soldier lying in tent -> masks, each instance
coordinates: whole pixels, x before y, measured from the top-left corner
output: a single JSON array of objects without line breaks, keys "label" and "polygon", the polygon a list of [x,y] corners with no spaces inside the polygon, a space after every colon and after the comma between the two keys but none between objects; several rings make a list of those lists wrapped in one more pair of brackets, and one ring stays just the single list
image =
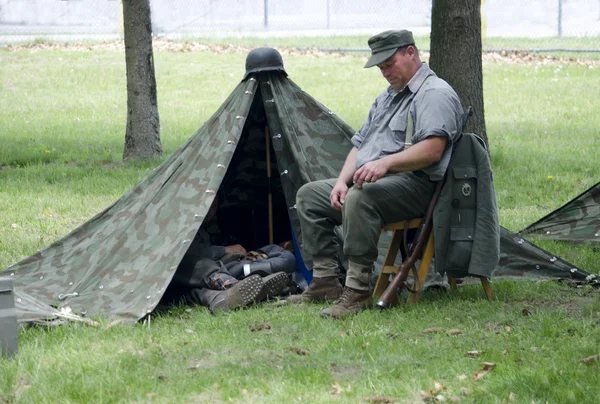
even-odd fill
[{"label": "soldier lying in tent", "polygon": [[239,243],[225,246],[212,244],[210,235],[205,226],[216,214],[220,197],[216,196],[203,223],[178,268],[166,293],[168,301],[182,298],[186,301],[208,307],[211,313],[224,312],[266,300],[270,297],[281,295],[290,283],[290,274],[296,271],[295,256],[290,250],[278,245],[267,245],[256,251],[248,251]]}]

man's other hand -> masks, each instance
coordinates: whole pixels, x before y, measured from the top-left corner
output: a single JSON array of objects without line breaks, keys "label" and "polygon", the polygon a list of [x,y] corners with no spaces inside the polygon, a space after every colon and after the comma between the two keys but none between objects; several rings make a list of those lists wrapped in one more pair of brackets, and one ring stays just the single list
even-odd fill
[{"label": "man's other hand", "polygon": [[225,250],[227,254],[237,254],[246,255],[247,253],[246,249],[242,246],[238,244],[233,245],[225,246]]},{"label": "man's other hand", "polygon": [[335,185],[330,194],[330,202],[332,207],[336,210],[340,211],[344,202],[347,193],[349,188],[345,183],[338,181]]}]

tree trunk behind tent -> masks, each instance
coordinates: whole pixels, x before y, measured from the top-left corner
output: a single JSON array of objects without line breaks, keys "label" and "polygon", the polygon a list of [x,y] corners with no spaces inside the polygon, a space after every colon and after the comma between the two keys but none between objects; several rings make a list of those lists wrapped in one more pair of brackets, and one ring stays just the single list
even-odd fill
[{"label": "tree trunk behind tent", "polygon": [[480,0],[434,0],[432,6],[432,13],[430,54],[430,65],[437,75],[445,80],[456,90],[465,109],[470,105],[473,109],[473,115],[469,120],[466,131],[476,133],[488,142],[487,138],[484,113],[482,69],[482,49]]},{"label": "tree trunk behind tent", "polygon": [[151,20],[151,14],[149,0],[123,0],[124,32],[127,81],[127,121],[123,159],[152,159],[162,157],[162,148],[160,140],[160,127],[157,103],[157,94],[153,58]]}]

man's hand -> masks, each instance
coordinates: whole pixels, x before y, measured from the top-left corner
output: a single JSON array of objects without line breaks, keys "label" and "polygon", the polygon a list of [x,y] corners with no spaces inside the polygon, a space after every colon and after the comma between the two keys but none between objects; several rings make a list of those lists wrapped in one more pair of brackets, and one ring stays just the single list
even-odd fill
[{"label": "man's hand", "polygon": [[332,207],[336,210],[340,211],[344,202],[347,193],[349,188],[344,182],[338,181],[335,185],[330,194],[330,202]]},{"label": "man's hand", "polygon": [[387,164],[385,159],[381,159],[377,160],[368,162],[358,169],[355,173],[353,177],[353,181],[355,185],[359,188],[361,188],[364,182],[371,183],[375,182],[386,174],[387,174],[388,168]]},{"label": "man's hand", "polygon": [[238,244],[234,244],[236,245],[232,245],[226,246],[224,247],[227,254],[237,254],[246,255],[247,253],[246,249],[242,246]]}]

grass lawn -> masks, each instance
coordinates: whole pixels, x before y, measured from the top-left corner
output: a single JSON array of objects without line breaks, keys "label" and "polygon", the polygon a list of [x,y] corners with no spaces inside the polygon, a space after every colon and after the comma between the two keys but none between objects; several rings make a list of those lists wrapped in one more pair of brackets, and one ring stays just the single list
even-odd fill
[{"label": "grass lawn", "polygon": [[[551,281],[521,281],[495,280],[492,285],[494,301],[484,301],[480,285],[467,285],[456,293],[427,293],[419,304],[381,312],[368,311],[343,321],[323,320],[317,315],[322,305],[294,307],[264,305],[215,317],[203,308],[178,307],[154,317],[150,325],[93,328],[76,324],[52,328],[30,327],[19,330],[19,356],[11,360],[0,359],[0,403],[112,402],[413,402],[451,400],[466,402],[595,402],[600,394],[600,360],[580,361],[600,353],[600,301],[597,289],[573,288]],[[0,48],[0,188],[0,268],[4,268],[56,240],[117,199],[159,163],[121,164],[126,118],[125,52],[118,46],[87,45],[67,47]],[[484,85],[486,120],[502,226],[518,231],[600,181],[600,114],[600,63],[571,63],[539,59],[528,63],[485,58]],[[154,49],[164,157],[169,155],[207,120],[241,79],[244,72],[245,51],[207,51],[161,46]],[[363,69],[364,55],[285,51],[283,57],[289,77],[356,129],[360,126],[374,97],[386,86],[376,69]],[[597,248],[534,240],[538,244],[590,272],[600,273]]]}]

